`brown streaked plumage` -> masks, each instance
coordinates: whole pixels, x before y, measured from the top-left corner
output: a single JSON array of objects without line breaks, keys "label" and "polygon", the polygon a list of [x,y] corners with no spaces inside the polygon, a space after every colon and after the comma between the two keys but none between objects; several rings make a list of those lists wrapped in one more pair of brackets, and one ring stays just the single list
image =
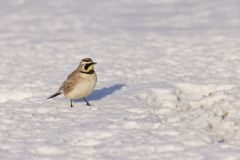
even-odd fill
[{"label": "brown streaked plumage", "polygon": [[63,93],[65,97],[69,98],[71,101],[71,107],[73,106],[72,103],[72,99],[76,99],[83,98],[87,104],[88,105],[90,105],[88,101],[87,101],[85,97],[92,93],[95,87],[97,81],[97,77],[95,72],[94,69],[95,62],[93,62],[91,58],[84,58],[80,63],[77,69],[72,72],[63,83],[59,89],[59,91],[53,95],[48,98],[52,98],[59,95]]}]

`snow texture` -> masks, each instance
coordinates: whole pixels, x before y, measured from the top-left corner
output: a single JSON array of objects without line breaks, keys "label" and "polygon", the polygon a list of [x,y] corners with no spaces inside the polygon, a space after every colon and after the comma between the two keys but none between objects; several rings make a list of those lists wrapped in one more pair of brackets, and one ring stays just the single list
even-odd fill
[{"label": "snow texture", "polygon": [[[240,0],[108,0],[12,0],[6,1],[0,0],[0,60],[0,160],[81,160],[156,160],[240,160],[240,155],[240,8]],[[86,57],[90,57],[97,62],[96,71],[98,75],[98,82],[95,92],[87,98],[94,106],[89,107],[81,100],[74,102],[74,108],[69,108],[70,101],[62,96],[49,100],[45,99],[55,92],[69,73],[76,68],[81,59]]]}]

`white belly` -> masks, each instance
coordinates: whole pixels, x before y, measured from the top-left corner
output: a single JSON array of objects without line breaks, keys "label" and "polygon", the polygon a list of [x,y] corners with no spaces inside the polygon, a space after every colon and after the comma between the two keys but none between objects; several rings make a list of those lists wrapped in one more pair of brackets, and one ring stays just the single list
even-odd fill
[{"label": "white belly", "polygon": [[91,94],[93,91],[96,85],[96,80],[92,79],[91,80],[82,82],[76,85],[72,91],[71,91],[66,95],[65,96],[71,99],[77,99],[85,97]]}]

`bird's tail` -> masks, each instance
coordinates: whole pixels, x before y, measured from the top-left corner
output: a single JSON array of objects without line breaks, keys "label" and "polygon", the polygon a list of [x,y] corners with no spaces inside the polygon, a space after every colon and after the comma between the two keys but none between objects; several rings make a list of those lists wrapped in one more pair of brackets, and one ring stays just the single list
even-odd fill
[{"label": "bird's tail", "polygon": [[58,92],[54,94],[47,98],[48,99],[53,98],[63,93],[60,92]]}]

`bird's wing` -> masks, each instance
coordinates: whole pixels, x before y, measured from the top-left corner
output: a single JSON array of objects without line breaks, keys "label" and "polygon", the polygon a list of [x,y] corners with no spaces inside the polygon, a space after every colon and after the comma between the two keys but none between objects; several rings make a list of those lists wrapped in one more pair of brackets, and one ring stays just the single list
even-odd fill
[{"label": "bird's wing", "polygon": [[77,69],[75,70],[70,74],[68,75],[67,79],[68,79],[74,76],[78,71]]},{"label": "bird's wing", "polygon": [[72,81],[68,79],[66,80],[65,80],[59,90],[63,91],[66,90],[71,90],[74,86]]},{"label": "bird's wing", "polygon": [[71,90],[75,87],[73,86],[77,83],[73,83],[76,81],[77,77],[76,73],[79,71],[75,70],[67,77],[67,78],[63,83],[61,87],[60,86],[59,91],[62,91]]}]

